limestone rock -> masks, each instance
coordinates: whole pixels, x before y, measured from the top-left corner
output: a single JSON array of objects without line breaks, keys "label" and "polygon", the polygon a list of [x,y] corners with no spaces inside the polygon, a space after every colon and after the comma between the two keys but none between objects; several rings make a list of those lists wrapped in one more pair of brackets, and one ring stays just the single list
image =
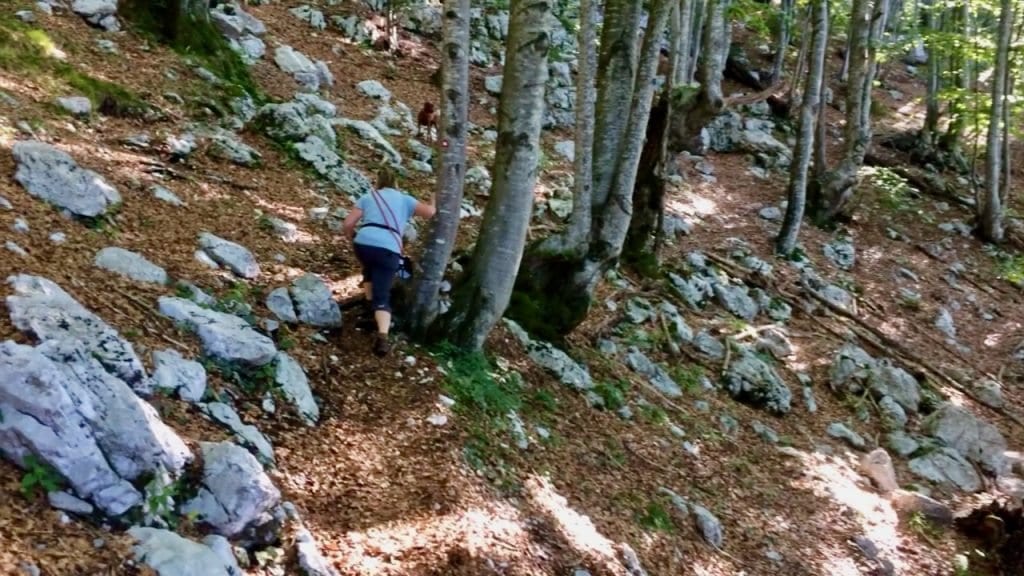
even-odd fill
[{"label": "limestone rock", "polygon": [[776,414],[787,414],[791,407],[792,392],[773,368],[748,348],[742,347],[731,363],[723,381],[724,387],[734,399],[760,407]]},{"label": "limestone rock", "polygon": [[131,344],[120,337],[118,333],[101,319],[85,308],[52,281],[38,276],[17,275],[7,278],[14,292],[6,301],[12,323],[20,330],[34,336],[41,341],[76,341],[85,346],[91,356],[99,361],[107,370],[135,389],[146,385],[146,376],[142,363]]},{"label": "limestone rock", "polygon": [[221,402],[211,402],[202,406],[203,411],[215,421],[232,431],[239,442],[254,451],[261,462],[268,464],[273,464],[275,460],[272,444],[255,426],[244,423],[233,407]]},{"label": "limestone rock", "polygon": [[679,386],[671,377],[666,370],[656,363],[652,361],[635,347],[631,347],[627,353],[625,361],[626,365],[635,372],[647,378],[651,384],[662,393],[671,398],[682,397],[682,391]]},{"label": "limestone rock", "polygon": [[96,26],[108,31],[118,31],[120,28],[116,17],[117,9],[117,0],[73,0],[71,5],[72,11],[79,15],[92,25]]},{"label": "limestone rock", "polygon": [[594,385],[587,368],[574,360],[563,351],[546,342],[532,340],[526,332],[518,324],[508,319],[504,320],[509,330],[525,348],[529,357],[540,366],[557,377],[561,383],[579,391],[586,391],[592,389]]},{"label": "limestone rock", "polygon": [[166,470],[176,475],[192,456],[181,438],[163,424],[153,408],[142,400],[121,380],[109,374],[78,341],[47,341],[34,348],[9,342],[0,343],[0,413],[4,414],[0,427],[0,451],[7,458],[21,465],[30,453],[42,463],[50,466],[68,481],[77,496],[89,500],[109,515],[118,516],[142,501],[142,495],[129,483],[145,473]]},{"label": "limestone rock", "polygon": [[967,492],[977,492],[983,488],[983,484],[974,467],[955,450],[947,447],[942,447],[909,461],[908,466],[913,473],[923,478],[937,483],[948,484]]},{"label": "limestone rock", "polygon": [[327,285],[317,276],[313,274],[306,274],[293,281],[290,291],[295,307],[299,321],[316,327],[337,327],[342,325],[342,315],[339,307]]},{"label": "limestone rock", "polygon": [[198,520],[211,526],[217,533],[229,538],[239,535],[248,528],[262,525],[270,520],[269,511],[277,505],[280,499],[280,493],[267,476],[259,463],[249,452],[234,444],[226,442],[216,443],[201,442],[200,446],[204,467],[201,487],[196,497],[185,504],[181,509],[186,513],[194,512],[198,514]]},{"label": "limestone rock", "polygon": [[70,97],[61,97],[57,99],[57,104],[67,112],[76,117],[88,117],[92,111],[92,103],[88,98],[81,96],[72,96]]},{"label": "limestone rock", "polygon": [[169,277],[164,269],[154,264],[141,255],[118,247],[106,247],[97,252],[94,261],[96,267],[113,272],[139,282],[166,285],[169,281]]},{"label": "limestone rock", "polygon": [[277,352],[272,340],[256,331],[247,323],[237,316],[203,308],[191,301],[176,297],[160,297],[159,302],[159,309],[162,314],[187,326],[199,336],[206,354],[224,361],[251,367],[262,366],[272,361]]},{"label": "limestone rock", "polygon": [[205,252],[217,263],[226,267],[242,278],[251,279],[258,277],[261,271],[258,263],[250,251],[240,245],[209,233],[204,232],[199,235],[199,246]]},{"label": "limestone rock", "polygon": [[100,176],[93,171],[82,168],[66,153],[48,144],[35,141],[22,141],[14,144],[12,150],[17,166],[15,180],[24,187],[29,194],[82,217],[96,217],[102,215],[121,202],[121,195]]},{"label": "limestone rock", "polygon": [[133,548],[136,560],[154,570],[158,576],[232,576],[223,561],[211,548],[180,536],[169,530],[141,527],[133,527],[127,531],[137,542]]},{"label": "limestone rock", "polygon": [[285,352],[279,352],[276,357],[275,383],[279,386],[281,392],[296,408],[307,425],[314,425],[319,419],[319,409],[314,398],[306,375],[301,365]]},{"label": "limestone rock", "polygon": [[288,289],[284,287],[280,287],[271,291],[266,298],[266,307],[282,322],[293,324],[298,323],[298,319]]},{"label": "limestone rock", "polygon": [[383,84],[376,80],[364,80],[356,85],[358,91],[368,97],[379,100],[387,101],[391,99],[391,92],[384,87]]},{"label": "limestone rock", "polygon": [[939,439],[965,457],[997,476],[1006,471],[1006,462],[1004,454],[1007,449],[1007,442],[995,426],[978,418],[964,408],[950,404],[945,404],[922,423],[922,430]]},{"label": "limestone rock", "polygon": [[949,507],[923,494],[916,492],[901,490],[895,490],[890,499],[894,509],[906,515],[920,514],[929,520],[940,525],[948,526],[954,523],[954,513]]},{"label": "limestone rock", "polygon": [[65,491],[54,491],[47,494],[48,502],[52,508],[83,516],[88,516],[94,513],[94,507],[90,504]]},{"label": "limestone rock", "polygon": [[867,442],[862,437],[843,423],[835,422],[828,425],[826,429],[827,434],[832,437],[837,439],[842,440],[852,447],[862,451],[867,448]]},{"label": "limestone rock", "polygon": [[154,198],[175,206],[184,206],[185,204],[178,196],[168,189],[162,186],[155,185],[150,188],[150,190]]},{"label": "limestone rock", "polygon": [[155,367],[152,378],[154,388],[177,392],[178,396],[184,401],[196,403],[201,400],[206,390],[207,382],[207,375],[203,365],[195,361],[186,359],[178,352],[172,349],[153,352],[153,361]]}]

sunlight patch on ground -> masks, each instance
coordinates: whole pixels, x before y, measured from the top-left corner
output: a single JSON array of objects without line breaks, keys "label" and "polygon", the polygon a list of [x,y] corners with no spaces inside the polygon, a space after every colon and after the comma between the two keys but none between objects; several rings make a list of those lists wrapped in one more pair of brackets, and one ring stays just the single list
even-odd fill
[{"label": "sunlight patch on ground", "polygon": [[302,221],[306,216],[306,212],[303,207],[284,204],[277,202],[271,202],[266,200],[255,194],[249,194],[250,199],[261,209],[271,212],[280,217],[298,221]]},{"label": "sunlight patch on ground", "polygon": [[501,563],[529,553],[529,533],[525,530],[516,510],[510,506],[501,504],[494,510],[474,508],[441,516],[417,519],[347,533],[338,541],[326,546],[335,550],[339,554],[342,573],[356,573],[369,576],[380,575],[405,574],[402,559],[405,553],[427,548],[443,553],[462,552],[490,563]]},{"label": "sunlight patch on ground", "polygon": [[[898,574],[908,567],[899,550],[907,545],[899,533],[899,519],[896,512],[887,500],[865,485],[866,480],[855,469],[856,464],[852,459],[846,460],[834,456],[791,450],[788,455],[800,459],[806,472],[803,477],[792,482],[797,488],[810,490],[816,495],[833,501],[839,509],[843,511],[843,516],[857,524],[862,535],[873,542],[878,547],[879,557],[891,560]],[[845,551],[829,550],[818,550],[825,555],[828,574],[853,576],[861,573],[856,564]]]},{"label": "sunlight patch on ground", "polygon": [[340,280],[330,281],[326,281],[328,287],[332,293],[338,295],[344,300],[352,297],[362,292],[362,273],[352,275]]},{"label": "sunlight patch on ground", "polygon": [[708,198],[688,192],[684,192],[685,198],[672,199],[666,200],[666,210],[671,212],[696,216],[707,216],[717,213],[718,207],[716,203]]},{"label": "sunlight patch on ground", "polygon": [[577,551],[606,561],[615,560],[614,543],[599,533],[589,518],[570,508],[565,497],[558,494],[548,479],[532,475],[523,485],[532,502],[549,515],[564,538]]}]

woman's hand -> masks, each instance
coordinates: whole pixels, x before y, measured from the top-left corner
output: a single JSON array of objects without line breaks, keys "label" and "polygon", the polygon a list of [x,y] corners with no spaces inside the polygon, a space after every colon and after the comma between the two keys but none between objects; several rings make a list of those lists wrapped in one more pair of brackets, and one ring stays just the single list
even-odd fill
[{"label": "woman's hand", "polygon": [[356,230],[356,225],[361,219],[363,214],[362,210],[354,206],[348,214],[343,224],[342,230],[344,235],[349,241],[353,241]]}]

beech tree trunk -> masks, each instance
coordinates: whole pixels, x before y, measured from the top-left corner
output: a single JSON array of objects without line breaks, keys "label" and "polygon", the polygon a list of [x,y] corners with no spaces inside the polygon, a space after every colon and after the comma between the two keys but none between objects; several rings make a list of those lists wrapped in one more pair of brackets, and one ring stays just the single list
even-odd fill
[{"label": "beech tree trunk", "polygon": [[440,313],[439,306],[440,288],[456,241],[460,218],[466,162],[467,127],[469,94],[469,86],[470,0],[446,0],[444,7],[443,37],[441,51],[441,92],[439,133],[445,144],[440,155],[440,165],[437,174],[435,199],[437,211],[425,243],[426,247],[415,282],[410,313],[412,333],[421,339]]},{"label": "beech tree trunk", "polygon": [[448,336],[457,345],[476,350],[481,348],[488,334],[504,313],[509,303],[522,256],[532,211],[534,188],[538,173],[537,165],[540,152],[539,138],[543,119],[545,87],[548,74],[547,59],[550,44],[551,4],[543,0],[512,0],[501,97],[498,116],[499,120],[491,196],[487,204],[473,256],[464,281],[454,293],[453,320]]},{"label": "beech tree trunk", "polygon": [[785,57],[790,41],[790,31],[794,10],[794,0],[782,0],[779,16],[779,27],[769,83],[771,85],[777,84],[782,79],[785,63]]},{"label": "beech tree trunk", "polygon": [[926,114],[922,132],[922,139],[926,147],[930,149],[937,144],[939,115],[940,63],[937,38],[939,16],[936,12],[935,0],[927,0],[924,7],[925,15],[926,40],[924,44],[928,55],[926,85]]},{"label": "beech tree trunk", "polygon": [[707,123],[721,112],[725,103],[721,86],[730,47],[730,22],[727,18],[729,0],[707,0],[705,5],[707,13],[702,19],[704,23],[701,54],[697,69],[700,84],[695,88],[691,84],[676,90],[671,103],[673,113],[671,117],[670,147],[674,150],[686,149]]},{"label": "beech tree trunk", "polygon": [[796,109],[792,104],[802,97],[801,87],[806,75],[804,69],[805,68],[812,34],[808,32],[811,28],[813,20],[813,11],[811,6],[808,6],[802,21],[803,25],[797,59],[792,79],[786,99],[791,105],[791,110]]},{"label": "beech tree trunk", "polygon": [[799,133],[790,169],[787,210],[776,243],[776,254],[785,255],[792,253],[796,246],[805,208],[809,166],[815,137],[815,128],[823,83],[825,58],[828,39],[828,0],[814,0],[813,8],[814,20],[813,46],[810,51],[808,74],[800,110]]},{"label": "beech tree trunk", "polygon": [[674,44],[675,56],[673,84],[677,86],[690,83],[691,79],[689,73],[692,67],[692,29],[694,17],[694,0],[683,0],[679,6],[679,21],[678,41]]},{"label": "beech tree trunk", "polygon": [[580,0],[580,20],[578,32],[578,47],[577,78],[575,112],[575,131],[574,180],[573,207],[568,226],[564,233],[551,236],[541,244],[540,250],[545,253],[582,257],[587,251],[592,219],[594,127],[596,94],[595,77],[597,72],[596,33],[596,8],[594,0]]},{"label": "beech tree trunk", "polygon": [[626,113],[630,106],[637,67],[637,32],[639,28],[642,4],[641,0],[608,0],[605,4],[604,17],[600,41],[601,51],[598,62],[597,91],[595,133],[601,136],[594,141],[593,165],[594,169],[593,210],[600,210],[606,202],[611,190],[629,119]]},{"label": "beech tree trunk", "polygon": [[986,164],[984,197],[975,199],[979,212],[979,229],[982,239],[1000,244],[1004,240],[1003,209],[1001,200],[1002,150],[1003,143],[1001,124],[1004,118],[1004,106],[1006,106],[1006,83],[1009,54],[1009,47],[1012,31],[1013,9],[1012,0],[1001,0],[995,68],[991,83],[991,105],[986,146]]},{"label": "beech tree trunk", "polygon": [[819,222],[830,222],[845,216],[857,182],[858,173],[871,142],[872,131],[871,120],[872,90],[877,68],[877,45],[883,30],[888,0],[868,0],[854,0],[851,8],[850,63],[850,73],[847,85],[844,136],[844,154],[838,166],[827,174],[821,184],[821,198],[814,201]]},{"label": "beech tree trunk", "polygon": [[[957,92],[949,102],[950,118],[946,133],[940,138],[939,144],[941,148],[952,156],[955,163],[967,164],[963,157],[963,150],[961,142],[968,121],[969,111],[967,105],[967,96],[972,88],[975,64],[971,58],[961,55],[958,62],[959,73],[956,77]],[[943,18],[943,23],[950,23],[955,27],[959,27],[963,37],[963,42],[970,47],[975,41],[972,35],[973,22],[971,18],[969,2],[965,1],[960,3],[955,18]]]}]

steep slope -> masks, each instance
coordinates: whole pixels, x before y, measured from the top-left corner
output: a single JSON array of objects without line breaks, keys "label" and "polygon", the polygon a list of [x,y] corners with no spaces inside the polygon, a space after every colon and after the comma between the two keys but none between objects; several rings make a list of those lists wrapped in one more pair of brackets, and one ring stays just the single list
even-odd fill
[{"label": "steep slope", "polygon": [[[681,281],[614,278],[601,289],[600,308],[564,346],[574,362],[504,326],[491,337],[491,367],[406,346],[380,362],[346,315],[340,329],[295,324],[273,330],[273,345],[299,361],[318,400],[319,422],[309,427],[285,394],[271,394],[272,413],[266,409],[267,374],[244,374],[207,361],[210,399],[231,403],[272,442],[275,465],[266,471],[336,570],[344,574],[632,574],[670,574],[885,574],[948,573],[952,556],[973,546],[912,513],[899,514],[859,471],[861,452],[826,432],[836,422],[854,429],[868,449],[889,444],[878,397],[830,390],[836,353],[849,338],[877,358],[906,356],[885,345],[868,345],[848,320],[830,315],[804,290],[809,269],[860,318],[958,382],[975,383],[984,373],[1001,377],[1003,405],[1022,406],[1015,349],[1020,339],[1018,292],[998,279],[998,263],[972,239],[942,230],[938,225],[967,216],[877,177],[865,186],[861,215],[846,231],[856,257],[848,271],[823,253],[836,239],[808,226],[802,241],[809,265],[771,260],[772,211],[785,193],[780,171],[750,170],[750,153],[737,150],[679,162],[683,176],[669,199],[674,222],[688,222],[693,231],[676,239],[665,262]],[[187,295],[186,289],[129,280],[93,264],[102,248],[123,247],[214,295],[210,307],[252,318],[263,331],[275,316],[264,304],[267,295],[309,272],[319,276],[339,300],[355,293],[358,267],[332,226],[351,199],[295,155],[294,143],[267,138],[253,122],[235,136],[260,154],[259,163],[243,167],[216,157],[217,137],[190,123],[204,115],[214,125],[221,93],[180,56],[134,32],[101,33],[67,10],[50,16],[37,12],[32,29],[3,16],[3,26],[42,50],[60,49],[72,70],[114,84],[163,111],[158,117],[68,116],[53,100],[82,93],[83,83],[49,65],[28,67],[23,55],[1,60],[0,143],[0,173],[15,175],[14,142],[33,139],[51,143],[118,189],[122,200],[108,218],[70,219],[11,179],[0,180],[3,237],[26,251],[0,257],[0,278],[26,273],[51,279],[130,342],[153,375],[152,352],[170,348],[191,359],[210,354],[188,326],[160,314],[159,297]],[[390,142],[409,168],[404,187],[428,195],[433,180],[409,163],[420,153],[400,105],[436,99],[429,81],[435,62],[429,41],[403,33],[405,57],[395,59],[347,42],[336,28],[318,30],[292,13],[290,4],[275,3],[244,8],[266,25],[267,53],[250,68],[259,87],[276,101],[292,101],[299,87],[273,60],[279,43],[327,64],[336,82],[319,93],[344,118],[372,122],[383,110],[361,82],[376,79],[393,95],[386,108],[399,112]],[[102,519],[72,517],[18,494],[25,472],[5,462],[0,472],[7,495],[0,520],[5,543],[0,565],[13,574],[26,562],[45,574],[137,573],[122,526],[106,530]],[[202,414],[210,409],[162,393],[149,398],[162,419],[198,452],[197,443],[230,440],[234,436]],[[250,250],[261,271],[251,282],[196,261],[202,232],[217,234]],[[994,424],[1012,449],[1024,444],[1021,428],[916,367],[900,363],[925,386]],[[742,363],[755,371],[748,384],[789,389],[784,417],[761,410],[763,395],[737,403],[719,383]],[[270,547],[250,546],[248,574],[298,573],[293,525]],[[486,165],[491,147],[484,129],[494,123],[483,69],[474,69],[474,165]],[[337,126],[345,163],[372,176],[382,144]],[[568,167],[553,151],[543,167],[542,199],[563,186]],[[0,319],[0,339],[33,345],[42,339],[14,326],[9,300]],[[940,448],[912,414],[906,430],[925,446],[910,457],[926,457]],[[931,493],[955,509],[981,499],[936,483]],[[328,3],[324,16],[371,16],[364,6]],[[180,533],[198,540],[209,528],[177,511]],[[171,149],[187,132],[197,135],[198,148],[177,162]],[[899,485],[925,484],[894,454]],[[950,343],[933,325],[945,308],[957,332]],[[712,292],[690,304],[685,288],[696,278]],[[754,266],[770,262],[773,272],[741,278],[740,269]],[[154,198],[155,183],[172,191],[182,206]],[[584,365],[593,387],[580,393],[572,388]],[[1010,464],[994,490],[1016,490]],[[788,294],[793,316],[775,315]],[[461,241],[471,243],[474,218],[469,217]],[[753,284],[762,284],[769,304],[758,303]],[[719,124],[713,140],[737,139]],[[541,215],[535,233],[553,225],[549,215]],[[765,120],[764,111],[754,106],[741,114]],[[150,145],[125,145],[143,133]],[[897,85],[911,95],[914,83]]]}]

